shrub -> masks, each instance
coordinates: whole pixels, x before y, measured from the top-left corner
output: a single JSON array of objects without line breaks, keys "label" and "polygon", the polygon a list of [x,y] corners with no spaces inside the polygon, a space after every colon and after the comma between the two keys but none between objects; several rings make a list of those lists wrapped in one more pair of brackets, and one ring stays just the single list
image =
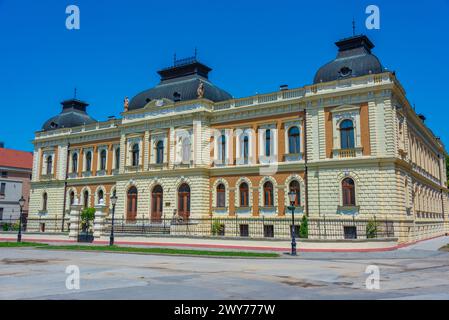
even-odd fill
[{"label": "shrub", "polygon": [[220,223],[221,222],[217,220],[213,222],[211,228],[212,235],[216,235],[215,236],[222,234],[223,228],[224,226]]},{"label": "shrub", "polygon": [[87,232],[91,224],[91,221],[93,221],[95,217],[95,212],[96,212],[95,208],[85,208],[81,213],[81,223],[82,229]]},{"label": "shrub", "polygon": [[302,239],[308,239],[308,219],[306,215],[304,214],[301,220],[300,228],[300,232],[299,237]]},{"label": "shrub", "polygon": [[372,239],[377,237],[378,227],[378,223],[374,220],[369,220],[366,226],[366,235],[367,239]]}]

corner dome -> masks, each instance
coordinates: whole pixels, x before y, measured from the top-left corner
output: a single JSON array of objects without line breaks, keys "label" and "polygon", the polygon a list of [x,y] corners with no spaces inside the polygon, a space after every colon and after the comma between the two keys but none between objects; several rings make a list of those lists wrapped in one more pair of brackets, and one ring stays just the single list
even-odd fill
[{"label": "corner dome", "polygon": [[63,128],[69,128],[97,122],[85,112],[88,104],[82,101],[75,99],[72,99],[61,102],[63,108],[60,114],[49,119],[45,122],[42,128],[43,131],[55,130]]},{"label": "corner dome", "polygon": [[208,74],[212,69],[201,63],[195,57],[179,60],[175,60],[174,66],[158,71],[158,73],[161,77],[161,82],[153,88],[143,91],[131,99],[128,110],[135,110],[143,107],[151,101],[164,98],[176,101],[185,101],[198,99],[198,89],[201,83],[203,83],[204,92],[202,97],[210,100],[216,102],[232,99],[230,94],[211,83],[208,78]]},{"label": "corner dome", "polygon": [[353,36],[339,41],[335,43],[339,49],[337,57],[332,61],[321,67],[316,74],[314,78],[314,84],[344,79],[348,78],[380,73],[385,72],[385,70],[380,61],[376,56],[371,53],[371,50],[375,47],[368,37],[364,35]]}]

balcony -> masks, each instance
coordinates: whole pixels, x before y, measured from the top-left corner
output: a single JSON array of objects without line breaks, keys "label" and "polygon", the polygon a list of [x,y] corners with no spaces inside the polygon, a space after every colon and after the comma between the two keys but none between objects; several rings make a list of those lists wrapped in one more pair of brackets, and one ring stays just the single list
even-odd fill
[{"label": "balcony", "polygon": [[125,167],[126,172],[130,173],[131,172],[136,172],[141,171],[142,167],[141,165],[132,166],[134,165],[129,165]]},{"label": "balcony", "polygon": [[90,171],[83,171],[82,174],[83,177],[91,177],[92,175],[92,171],[88,170]]},{"label": "balcony", "polygon": [[165,170],[168,169],[168,163],[166,162],[162,163],[150,163],[148,167],[148,170],[153,171],[161,170]]},{"label": "balcony", "polygon": [[294,162],[303,160],[303,154],[301,153],[289,153],[284,155],[284,161],[287,162]]},{"label": "balcony", "polygon": [[343,159],[360,157],[363,155],[362,150],[363,152],[363,148],[353,148],[351,149],[334,149],[333,152],[333,157],[336,158]]},{"label": "balcony", "polygon": [[40,180],[52,180],[54,178],[53,174],[42,174],[40,178],[42,179]]}]

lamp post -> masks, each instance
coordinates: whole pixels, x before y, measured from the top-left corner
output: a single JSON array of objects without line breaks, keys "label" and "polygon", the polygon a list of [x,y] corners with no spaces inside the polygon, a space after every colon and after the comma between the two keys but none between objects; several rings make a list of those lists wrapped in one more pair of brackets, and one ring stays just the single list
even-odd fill
[{"label": "lamp post", "polygon": [[117,200],[117,198],[115,194],[112,194],[114,195],[110,198],[112,205],[112,224],[111,229],[110,240],[109,244],[111,247],[114,243],[114,223],[115,207]]},{"label": "lamp post", "polygon": [[288,193],[288,195],[290,202],[291,206],[289,208],[292,212],[292,227],[291,234],[292,238],[291,247],[291,256],[295,256],[297,255],[296,246],[295,224],[294,214],[295,210],[295,206],[296,198],[297,195],[296,192],[292,191]]},{"label": "lamp post", "polygon": [[20,209],[19,224],[19,229],[18,233],[17,242],[21,243],[22,233],[22,219],[23,207],[25,203],[25,200],[22,195],[18,202],[19,202]]}]

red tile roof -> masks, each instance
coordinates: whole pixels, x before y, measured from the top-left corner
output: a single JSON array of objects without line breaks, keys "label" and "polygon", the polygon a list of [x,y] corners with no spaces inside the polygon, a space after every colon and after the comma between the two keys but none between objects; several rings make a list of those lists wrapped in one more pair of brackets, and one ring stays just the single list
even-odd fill
[{"label": "red tile roof", "polygon": [[7,167],[16,168],[27,169],[31,170],[33,163],[33,153],[15,150],[10,149],[0,148],[0,167]]}]

